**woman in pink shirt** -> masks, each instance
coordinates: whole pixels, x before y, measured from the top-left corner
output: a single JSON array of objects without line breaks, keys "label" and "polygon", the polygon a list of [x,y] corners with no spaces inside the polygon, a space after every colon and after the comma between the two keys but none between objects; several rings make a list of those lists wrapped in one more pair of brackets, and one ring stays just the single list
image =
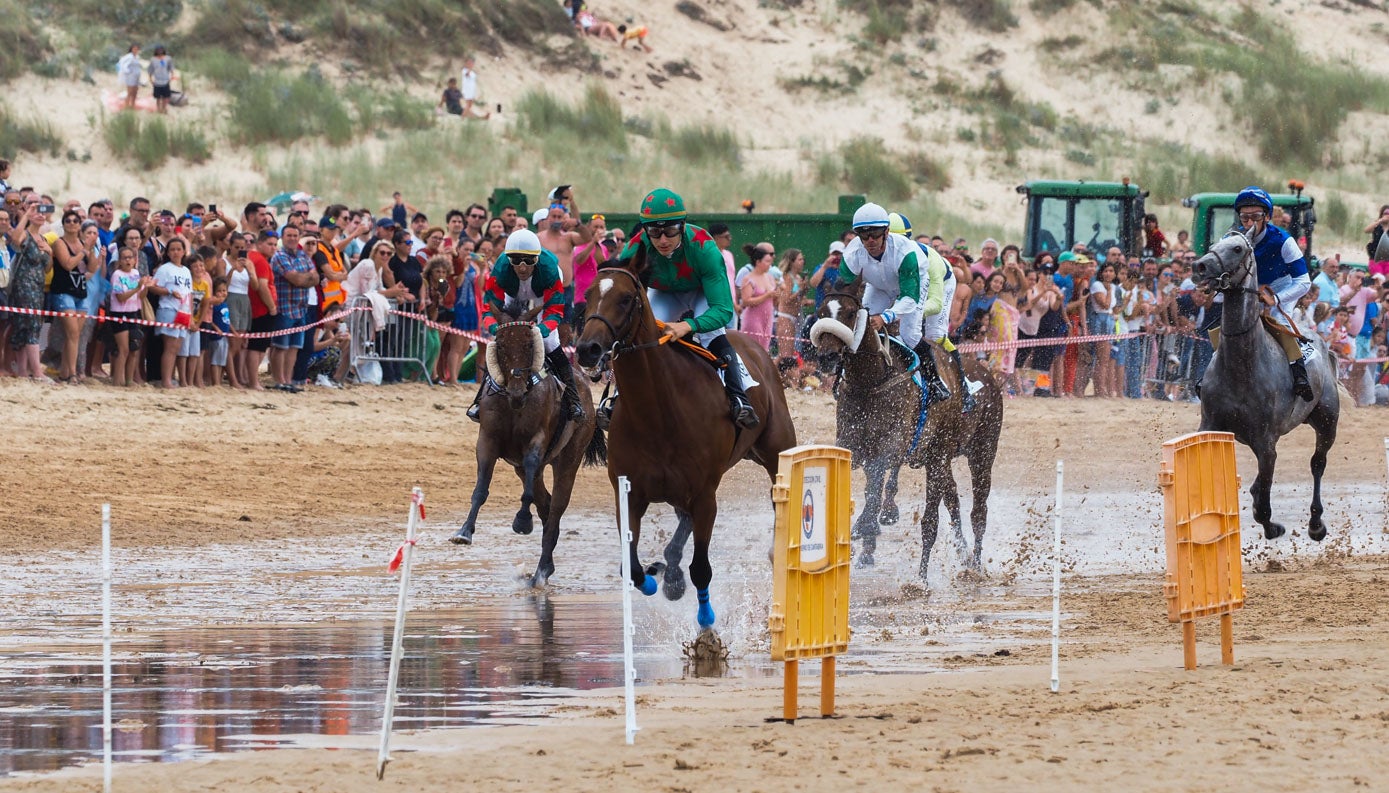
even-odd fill
[{"label": "woman in pink shirt", "polygon": [[776,283],[770,273],[774,254],[764,248],[756,248],[749,245],[744,247],[752,259],[753,269],[746,277],[741,288],[741,303],[743,307],[741,317],[741,328],[743,332],[755,338],[764,349],[769,349],[775,305],[773,301],[776,296]]}]

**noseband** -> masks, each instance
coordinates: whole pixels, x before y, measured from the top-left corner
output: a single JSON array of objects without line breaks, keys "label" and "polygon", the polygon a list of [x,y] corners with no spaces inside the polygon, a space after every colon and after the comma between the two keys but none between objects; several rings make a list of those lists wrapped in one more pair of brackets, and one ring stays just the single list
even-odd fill
[{"label": "noseband", "polygon": [[[1237,231],[1230,234],[1243,238],[1248,246],[1248,251],[1241,259],[1238,271],[1232,270],[1223,273],[1211,281],[1208,290],[1232,296],[1237,296],[1245,294],[1259,295],[1259,289],[1246,287],[1244,283],[1255,274],[1255,262],[1253,240],[1243,233]],[[1239,330],[1226,331],[1221,334],[1227,338],[1243,336],[1257,328],[1262,323],[1257,314],[1254,321],[1249,327]]]}]

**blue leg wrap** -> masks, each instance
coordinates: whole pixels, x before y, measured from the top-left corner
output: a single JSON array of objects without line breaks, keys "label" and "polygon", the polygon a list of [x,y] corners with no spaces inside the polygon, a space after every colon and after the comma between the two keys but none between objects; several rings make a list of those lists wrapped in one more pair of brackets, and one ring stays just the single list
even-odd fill
[{"label": "blue leg wrap", "polygon": [[708,628],[713,626],[716,618],[715,613],[710,603],[710,597],[707,589],[699,589],[697,592],[699,607],[698,605],[697,620],[701,628]]},{"label": "blue leg wrap", "polygon": [[658,582],[652,575],[646,575],[641,587],[641,591],[644,595],[649,596],[655,595],[658,590]]}]

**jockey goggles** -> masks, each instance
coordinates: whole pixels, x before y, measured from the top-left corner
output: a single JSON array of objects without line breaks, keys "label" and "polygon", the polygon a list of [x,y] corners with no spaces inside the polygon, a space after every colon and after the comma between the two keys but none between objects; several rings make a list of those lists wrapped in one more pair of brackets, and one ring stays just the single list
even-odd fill
[{"label": "jockey goggles", "polygon": [[663,237],[670,238],[677,238],[683,235],[684,229],[684,221],[670,221],[662,223],[649,223],[642,225],[649,237],[654,239]]},{"label": "jockey goggles", "polygon": [[861,239],[883,239],[888,233],[888,226],[869,226],[860,228],[854,230],[854,233]]},{"label": "jockey goggles", "polygon": [[533,267],[537,265],[539,256],[536,254],[513,252],[507,252],[506,255],[510,264],[514,267]]}]

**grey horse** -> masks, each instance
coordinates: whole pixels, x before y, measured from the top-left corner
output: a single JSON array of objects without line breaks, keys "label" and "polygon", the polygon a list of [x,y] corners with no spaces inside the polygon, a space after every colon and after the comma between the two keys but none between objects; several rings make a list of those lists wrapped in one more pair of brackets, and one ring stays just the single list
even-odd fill
[{"label": "grey horse", "polygon": [[1279,342],[1263,325],[1264,303],[1260,300],[1251,240],[1237,232],[1218,241],[1195,263],[1193,276],[1197,284],[1224,294],[1219,346],[1207,369],[1201,387],[1201,431],[1228,431],[1252,450],[1258,461],[1258,473],[1250,489],[1255,520],[1262,525],[1267,540],[1284,535],[1284,526],[1271,520],[1270,493],[1279,439],[1303,423],[1311,426],[1317,438],[1310,465],[1314,482],[1308,536],[1319,542],[1326,536],[1321,499],[1321,483],[1328,452],[1336,438],[1339,409],[1339,397],[1333,361],[1324,342],[1310,329],[1298,329],[1311,337],[1316,356],[1306,363],[1314,398],[1308,402],[1295,396],[1287,356]]}]

